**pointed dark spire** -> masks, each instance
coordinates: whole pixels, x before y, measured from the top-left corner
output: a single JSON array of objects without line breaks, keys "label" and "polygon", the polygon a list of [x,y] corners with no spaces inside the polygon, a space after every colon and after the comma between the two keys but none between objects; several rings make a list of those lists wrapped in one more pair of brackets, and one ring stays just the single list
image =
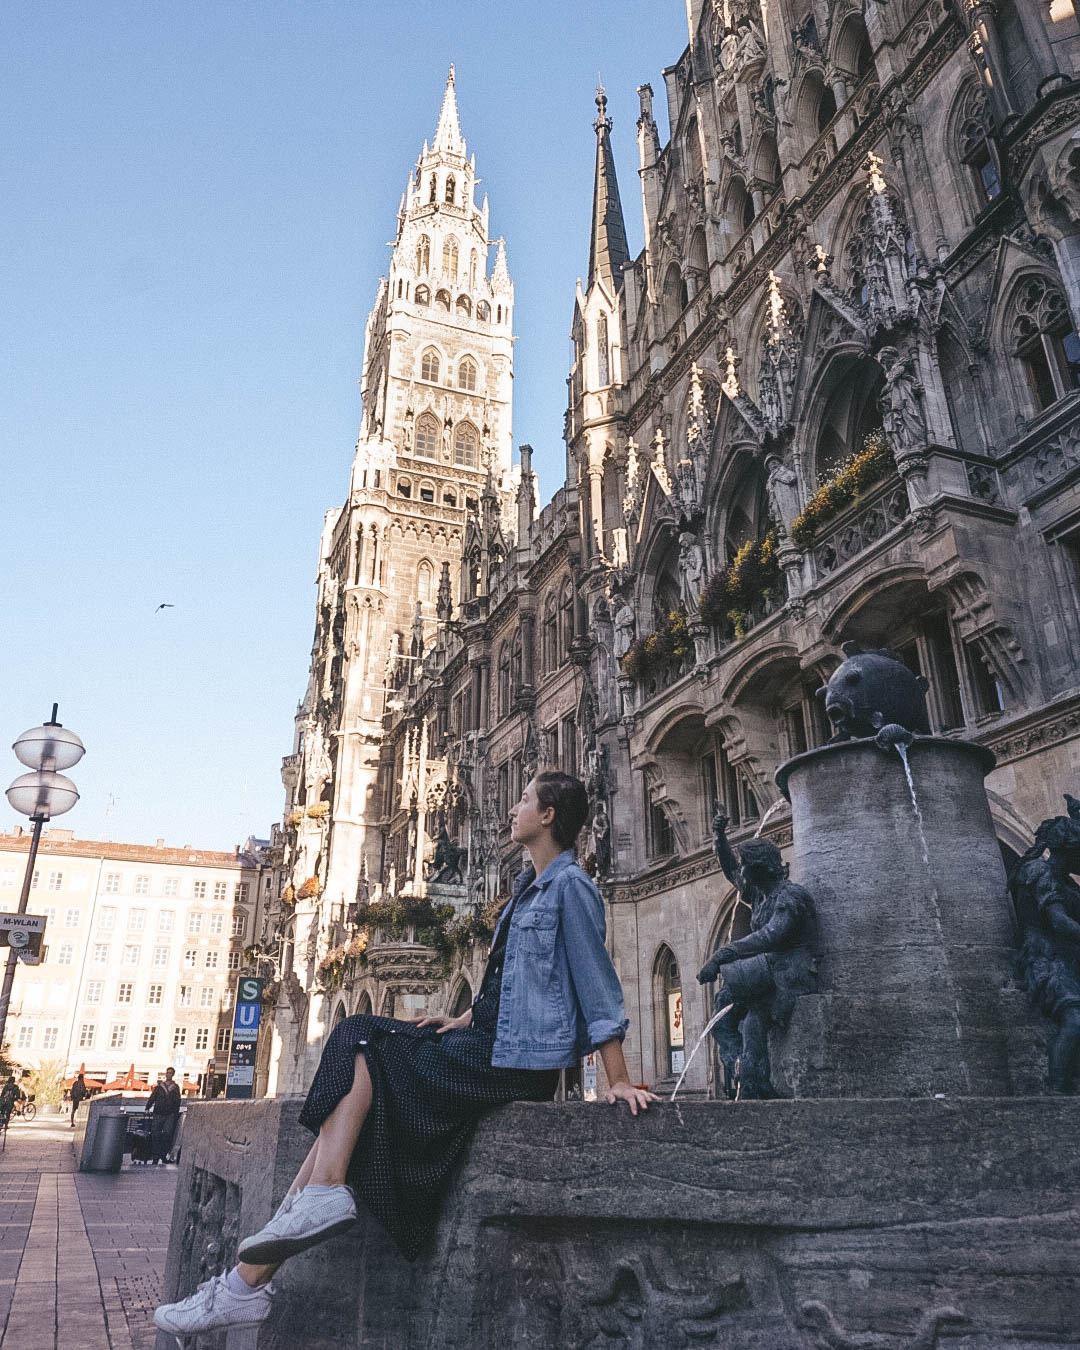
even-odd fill
[{"label": "pointed dark spire", "polygon": [[629,252],[610,138],[612,122],[608,116],[606,95],[602,85],[597,88],[596,103],[599,113],[593,125],[598,136],[588,283],[590,289],[598,276],[616,289],[622,286],[622,265],[629,261]]}]

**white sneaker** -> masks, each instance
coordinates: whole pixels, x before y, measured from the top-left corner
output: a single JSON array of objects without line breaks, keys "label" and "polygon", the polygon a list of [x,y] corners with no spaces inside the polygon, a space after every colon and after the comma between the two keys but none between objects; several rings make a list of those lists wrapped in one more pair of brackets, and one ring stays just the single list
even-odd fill
[{"label": "white sneaker", "polygon": [[195,1293],[180,1301],[159,1306],[155,1311],[153,1321],[159,1329],[179,1337],[235,1326],[260,1324],[268,1317],[274,1290],[268,1283],[244,1295],[237,1295],[228,1287],[226,1275],[222,1274],[200,1285]]},{"label": "white sneaker", "polygon": [[339,1185],[331,1187],[306,1187],[298,1193],[286,1196],[274,1217],[257,1233],[244,1239],[238,1247],[238,1259],[248,1264],[263,1265],[276,1264],[351,1227],[356,1219],[356,1203],[348,1186]]}]

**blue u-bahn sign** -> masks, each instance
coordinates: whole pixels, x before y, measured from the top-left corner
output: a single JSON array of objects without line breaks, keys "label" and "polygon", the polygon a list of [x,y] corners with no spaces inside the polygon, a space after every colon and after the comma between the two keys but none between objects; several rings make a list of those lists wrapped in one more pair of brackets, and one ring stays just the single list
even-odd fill
[{"label": "blue u-bahn sign", "polygon": [[225,1095],[227,1099],[251,1098],[253,1094],[256,1057],[261,1011],[263,980],[255,977],[240,977],[237,982],[234,1015]]}]

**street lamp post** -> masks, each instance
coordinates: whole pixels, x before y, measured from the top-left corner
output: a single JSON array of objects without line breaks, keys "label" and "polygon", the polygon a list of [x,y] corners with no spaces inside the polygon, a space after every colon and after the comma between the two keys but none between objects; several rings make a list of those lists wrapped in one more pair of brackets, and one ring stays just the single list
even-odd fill
[{"label": "street lamp post", "polygon": [[[19,761],[32,771],[17,777],[5,794],[14,810],[30,817],[34,824],[17,913],[22,915],[26,913],[43,823],[53,817],[65,813],[77,803],[79,794],[74,783],[60,771],[72,767],[84,756],[85,748],[80,738],[57,721],[58,704],[54,704],[50,721],[25,732],[14,742],[13,749]],[[0,997],[0,1048],[3,1044],[7,1015],[11,998],[17,961],[17,948],[10,947]]]}]

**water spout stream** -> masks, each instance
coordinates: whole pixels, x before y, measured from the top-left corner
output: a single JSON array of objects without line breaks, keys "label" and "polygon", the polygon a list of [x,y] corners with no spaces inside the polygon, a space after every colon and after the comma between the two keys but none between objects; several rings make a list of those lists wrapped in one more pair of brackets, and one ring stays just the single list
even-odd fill
[{"label": "water spout stream", "polygon": [[673,1103],[693,1060],[709,1032],[718,1022],[732,1010],[733,1004],[729,1004],[709,1020],[685,1063],[669,1100]]},{"label": "water spout stream", "polygon": [[930,885],[929,895],[945,965],[945,971],[953,1004],[955,1034],[960,1051],[960,1066],[966,1090],[970,1093],[970,1075],[964,1052],[963,1036],[958,994],[944,933],[940,898],[934,878],[925,831],[925,825],[910,764],[907,744],[895,741],[894,746],[902,762],[911,801],[924,864]]}]

